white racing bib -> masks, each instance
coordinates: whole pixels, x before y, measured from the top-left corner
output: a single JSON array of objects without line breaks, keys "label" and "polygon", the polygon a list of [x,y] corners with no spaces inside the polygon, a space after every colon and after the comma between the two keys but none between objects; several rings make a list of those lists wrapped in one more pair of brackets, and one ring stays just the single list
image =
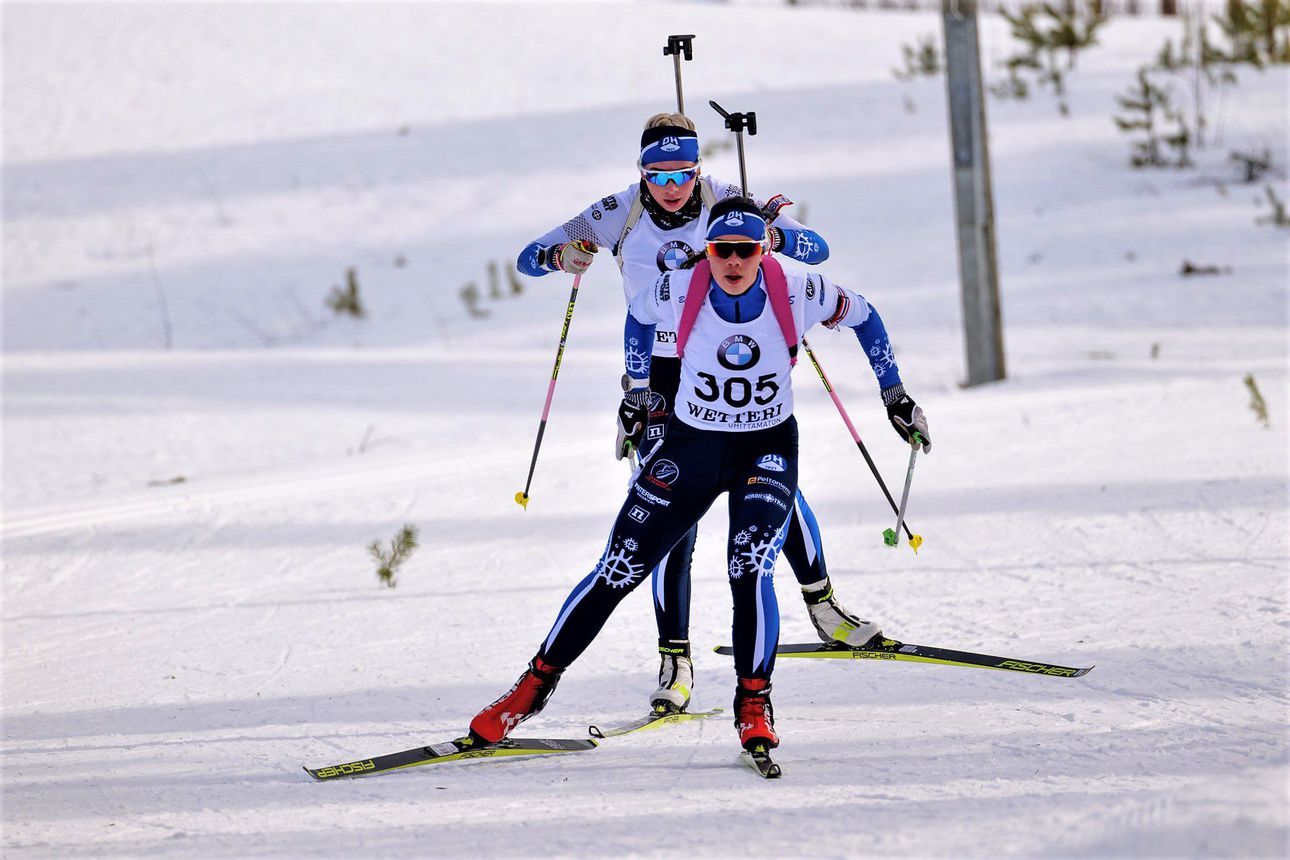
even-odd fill
[{"label": "white racing bib", "polygon": [[746,432],[773,427],[792,415],[793,403],[788,348],[768,300],[758,318],[746,323],[723,322],[706,299],[687,341],[674,414],[690,426],[729,432]]}]

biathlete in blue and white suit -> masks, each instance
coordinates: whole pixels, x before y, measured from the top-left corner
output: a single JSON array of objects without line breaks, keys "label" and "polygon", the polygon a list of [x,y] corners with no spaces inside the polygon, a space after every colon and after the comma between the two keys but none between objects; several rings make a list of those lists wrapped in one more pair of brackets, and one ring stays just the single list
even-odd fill
[{"label": "biathlete in blue and white suit", "polygon": [[[598,246],[611,248],[622,273],[625,298],[628,303],[652,286],[661,273],[672,272],[703,248],[708,213],[718,201],[740,194],[740,189],[701,174],[698,138],[692,122],[684,115],[664,113],[650,118],[641,137],[640,183],[592,204],[581,214],[530,243],[518,257],[517,270],[536,277],[560,270],[578,275],[589,267]],[[685,710],[694,683],[689,640],[690,571],[696,530],[684,534],[655,570],[653,591],[661,657],[658,688],[651,696],[651,708]],[[829,580],[817,520],[801,494],[797,493],[784,552],[799,582],[820,640],[862,644],[879,634],[878,625],[860,619],[837,601]],[[639,453],[645,460],[664,437],[680,379],[680,362],[676,355],[676,331],[660,324],[653,333],[652,400]],[[823,238],[780,211],[789,201],[778,195],[768,203],[755,201],[770,223],[767,230],[768,249],[809,265],[827,260],[829,248]],[[627,344],[639,362],[648,345],[638,341]]]},{"label": "biathlete in blue and white suit", "polygon": [[[865,299],[818,275],[784,271],[774,259],[762,257],[767,224],[754,202],[737,197],[716,203],[709,217],[705,258],[694,269],[661,274],[652,288],[637,294],[629,305],[625,359],[629,389],[623,401],[618,447],[640,441],[650,398],[651,347],[656,329],[675,330],[682,377],[666,435],[634,479],[596,567],[572,591],[528,668],[506,694],[474,717],[469,731],[478,740],[494,744],[543,707],[563,673],[593,641],[615,608],[724,492],[729,496],[728,576],[733,598],[733,643],[736,674],[735,721],[744,748],[778,745],[769,694],[780,625],[772,572],[795,515],[798,443],[790,375],[801,336],[815,324],[853,328],[870,360],[893,426],[908,443],[917,431],[930,451],[930,436],[922,410],[905,394],[881,318]],[[632,338],[646,346],[642,354],[633,349]]]}]

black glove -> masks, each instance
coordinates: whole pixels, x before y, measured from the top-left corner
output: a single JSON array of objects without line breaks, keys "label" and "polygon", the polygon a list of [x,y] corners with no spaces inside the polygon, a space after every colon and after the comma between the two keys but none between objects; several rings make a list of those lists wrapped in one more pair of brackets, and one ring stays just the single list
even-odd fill
[{"label": "black glove", "polygon": [[620,460],[630,455],[633,450],[639,450],[649,419],[649,406],[651,398],[651,392],[646,381],[646,387],[630,388],[631,384],[636,381],[625,375],[623,381],[625,393],[617,414],[617,431],[615,449],[616,459]]},{"label": "black glove", "polygon": [[927,421],[923,410],[906,394],[902,383],[881,390],[881,394],[891,423],[903,440],[915,446],[921,444],[924,453],[930,453],[931,443]]}]

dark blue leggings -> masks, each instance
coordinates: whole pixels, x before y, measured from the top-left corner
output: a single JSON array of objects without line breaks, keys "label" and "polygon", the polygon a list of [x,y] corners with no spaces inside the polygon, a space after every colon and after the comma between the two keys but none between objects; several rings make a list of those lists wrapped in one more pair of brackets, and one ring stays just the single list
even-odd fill
[{"label": "dark blue leggings", "polygon": [[780,620],[773,582],[774,563],[788,536],[796,493],[798,444],[795,418],[765,430],[735,433],[696,429],[672,417],[666,436],[633,483],[611,531],[607,546],[592,572],[571,591],[538,654],[555,667],[568,667],[590,645],[620,601],[635,588],[705,513],[720,494],[729,493],[728,577],[734,602],[732,629],[736,672],[739,677],[769,678],[774,666]]},{"label": "dark blue leggings", "polygon": [[[697,535],[697,525],[684,534],[652,572],[652,590],[660,645],[668,640],[688,640],[691,587],[691,562]],[[782,551],[800,585],[811,585],[826,579],[827,571],[818,524],[800,490],[795,494],[793,515]],[[648,459],[651,450],[663,439],[679,385],[680,359],[655,356],[651,364],[651,387],[654,395],[643,453]]]}]

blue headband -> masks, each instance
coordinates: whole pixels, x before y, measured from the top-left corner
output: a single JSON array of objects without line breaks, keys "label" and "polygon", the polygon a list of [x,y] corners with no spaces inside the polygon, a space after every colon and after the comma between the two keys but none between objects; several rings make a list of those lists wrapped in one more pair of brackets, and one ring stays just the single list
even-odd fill
[{"label": "blue headband", "polygon": [[761,216],[742,209],[733,209],[710,223],[706,235],[706,241],[712,241],[721,236],[738,235],[759,241],[764,240],[766,233],[766,222]]},{"label": "blue headband", "polygon": [[645,165],[674,161],[698,163],[700,158],[697,134],[691,130],[676,126],[662,126],[648,129],[642,134],[640,164]]}]

